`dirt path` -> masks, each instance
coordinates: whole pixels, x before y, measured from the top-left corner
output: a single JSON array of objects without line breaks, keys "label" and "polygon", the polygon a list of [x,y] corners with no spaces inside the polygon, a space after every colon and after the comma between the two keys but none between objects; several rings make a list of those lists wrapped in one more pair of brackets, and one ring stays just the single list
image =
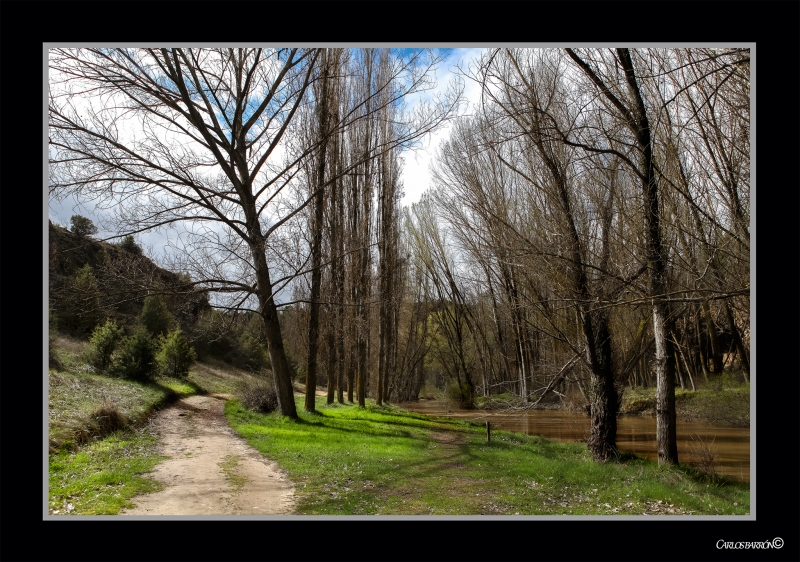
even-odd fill
[{"label": "dirt path", "polygon": [[223,412],[228,395],[217,394],[205,396],[191,396],[160,412],[153,421],[161,440],[159,453],[171,457],[156,466],[153,477],[165,485],[161,491],[132,498],[135,508],[122,511],[120,515],[265,515],[292,514],[294,507],[294,487],[275,463],[263,458],[257,451],[246,444],[228,425]]}]

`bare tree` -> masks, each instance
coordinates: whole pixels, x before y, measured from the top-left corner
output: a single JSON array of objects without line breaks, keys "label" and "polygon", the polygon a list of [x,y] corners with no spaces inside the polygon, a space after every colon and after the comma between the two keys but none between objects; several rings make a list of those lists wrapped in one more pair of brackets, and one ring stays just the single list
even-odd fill
[{"label": "bare tree", "polygon": [[338,55],[325,48],[321,56],[320,69],[321,75],[320,84],[315,93],[317,101],[317,134],[320,141],[313,173],[314,182],[311,189],[314,193],[313,214],[311,221],[311,279],[309,326],[308,332],[309,348],[306,374],[305,411],[315,411],[317,368],[317,354],[319,330],[320,296],[322,273],[321,267],[322,257],[322,236],[323,228],[325,192],[321,187],[326,184],[325,178],[327,166],[326,157],[331,125],[330,120],[331,106],[336,104],[338,100],[331,100],[332,88],[331,83],[333,79],[331,75],[337,73],[338,67],[331,59]]},{"label": "bare tree", "polygon": [[[631,164],[633,171],[639,176],[645,208],[644,217],[646,230],[649,277],[649,295],[653,300],[653,320],[656,349],[657,392],[656,397],[658,458],[660,464],[678,462],[675,409],[675,359],[674,346],[670,336],[674,322],[668,301],[663,298],[667,291],[666,278],[666,261],[661,223],[660,194],[660,182],[657,176],[653,142],[649,117],[629,49],[620,49],[606,58],[600,52],[594,64],[608,73],[606,77],[602,77],[597,70],[572,49],[565,50],[569,56],[594,85],[617,117],[630,131],[632,139],[626,141],[637,148],[631,159],[625,156],[624,161]],[[619,81],[610,83],[610,74],[622,70]]]},{"label": "bare tree", "polygon": [[448,249],[446,234],[441,231],[433,210],[434,200],[424,195],[422,201],[412,206],[412,220],[406,223],[416,248],[418,261],[426,273],[436,302],[432,317],[447,346],[434,345],[434,350],[439,354],[441,366],[457,384],[462,405],[469,408],[473,406],[475,384],[472,375],[472,359],[468,342],[473,332],[469,309],[461,289],[458,285],[454,268],[454,257]]},{"label": "bare tree", "polygon": [[[310,253],[300,237],[299,214],[338,177],[370,162],[389,147],[370,145],[314,190],[297,199],[292,188],[307,159],[319,159],[320,150],[329,135],[319,135],[315,142],[305,144],[297,115],[310,100],[311,86],[323,76],[317,71],[322,51],[318,49],[56,49],[50,52],[50,195],[55,198],[73,197],[95,201],[99,209],[108,213],[107,222],[120,235],[179,226],[178,235],[170,239],[174,268],[191,273],[194,284],[218,295],[213,305],[231,310],[257,310],[262,317],[281,414],[297,417],[279,318],[276,297],[295,279],[309,270]],[[419,51],[392,67],[393,77],[404,83],[384,103],[397,104],[406,94],[428,88],[437,59]],[[455,90],[439,105],[422,105],[402,126],[393,143],[405,145],[441,124],[459,103],[461,93]],[[357,97],[327,130],[330,135],[373,118],[375,91]]]}]

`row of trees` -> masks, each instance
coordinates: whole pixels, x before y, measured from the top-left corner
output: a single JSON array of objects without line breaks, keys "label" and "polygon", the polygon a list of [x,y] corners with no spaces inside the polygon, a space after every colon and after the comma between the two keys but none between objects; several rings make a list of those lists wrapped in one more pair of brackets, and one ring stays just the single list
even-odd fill
[{"label": "row of trees", "polygon": [[[674,381],[693,386],[699,366],[721,372],[723,351],[718,331],[721,320],[747,378],[749,319],[749,53],[738,49],[547,50],[499,49],[488,53],[467,72],[482,87],[483,97],[475,115],[460,120],[438,155],[435,180],[437,189],[407,216],[417,263],[430,281],[430,296],[442,309],[434,318],[448,344],[446,361],[468,394],[475,386],[475,372],[491,385],[512,381],[523,400],[554,390],[580,360],[590,379],[585,392],[591,404],[590,451],[601,462],[613,454],[621,388],[644,358],[651,356],[657,384],[656,402],[659,462],[676,463]],[[710,342],[709,362],[701,339]]]}]

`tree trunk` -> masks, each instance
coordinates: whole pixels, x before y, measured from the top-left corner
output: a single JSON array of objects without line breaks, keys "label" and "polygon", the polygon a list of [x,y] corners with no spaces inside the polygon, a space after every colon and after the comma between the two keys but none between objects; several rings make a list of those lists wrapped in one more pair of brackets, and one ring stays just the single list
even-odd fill
[{"label": "tree trunk", "polygon": [[699,360],[704,378],[707,384],[709,382],[708,361],[702,335],[701,314],[700,309],[696,309],[694,314],[695,324],[695,332],[696,336]]},{"label": "tree trunk", "polygon": [[702,304],[702,308],[711,347],[712,373],[719,374],[723,372],[722,358],[723,354],[719,342],[717,328],[712,316],[708,302],[704,301]]},{"label": "tree trunk", "polygon": [[311,230],[312,234],[312,246],[311,251],[312,273],[308,335],[309,341],[309,352],[308,356],[305,399],[305,411],[315,412],[317,372],[321,276],[322,231],[323,227],[325,170],[326,164],[326,151],[328,142],[329,116],[329,89],[328,56],[326,48],[323,52],[323,73],[318,111],[318,124],[321,137],[317,165],[314,189],[315,189],[313,215]]},{"label": "tree trunk", "polygon": [[587,350],[592,367],[591,388],[591,426],[588,447],[596,461],[603,462],[616,453],[617,414],[619,409],[619,396],[614,384],[614,374],[611,359],[611,340],[608,328],[608,319],[605,311],[597,311],[586,315],[584,331],[594,338]]},{"label": "tree trunk", "polygon": [[653,321],[656,349],[657,394],[656,399],[658,465],[678,463],[675,404],[675,354],[669,335],[672,331],[673,321],[668,303],[663,296],[666,292],[666,263],[661,232],[658,181],[656,176],[650,126],[644,102],[641,96],[632,61],[628,49],[619,48],[617,52],[626,76],[629,92],[634,102],[632,114],[635,120],[629,124],[635,133],[639,152],[639,162],[644,200],[648,263],[650,270],[649,292],[653,300]]},{"label": "tree trunk", "polygon": [[724,305],[725,307],[726,313],[733,338],[741,364],[745,382],[749,382],[749,375],[750,369],[749,360],[740,333],[736,324],[730,304],[726,301]]},{"label": "tree trunk", "polygon": [[264,250],[264,241],[259,232],[252,232],[250,236],[256,239],[256,243],[251,248],[255,266],[258,283],[258,296],[261,314],[264,321],[265,334],[272,367],[273,378],[278,400],[279,408],[282,415],[297,419],[297,413],[291,379],[291,372],[286,358],[277,308],[272,296],[272,287],[267,266]]}]

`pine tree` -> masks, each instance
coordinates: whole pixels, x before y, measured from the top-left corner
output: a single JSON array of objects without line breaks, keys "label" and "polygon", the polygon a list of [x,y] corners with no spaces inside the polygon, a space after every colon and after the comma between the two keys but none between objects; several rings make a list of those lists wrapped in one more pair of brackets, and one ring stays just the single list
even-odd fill
[{"label": "pine tree", "polygon": [[184,333],[178,327],[165,337],[161,337],[161,348],[156,357],[157,362],[161,373],[167,376],[179,378],[183,378],[187,377],[190,369],[196,358],[195,350],[190,346]]}]

